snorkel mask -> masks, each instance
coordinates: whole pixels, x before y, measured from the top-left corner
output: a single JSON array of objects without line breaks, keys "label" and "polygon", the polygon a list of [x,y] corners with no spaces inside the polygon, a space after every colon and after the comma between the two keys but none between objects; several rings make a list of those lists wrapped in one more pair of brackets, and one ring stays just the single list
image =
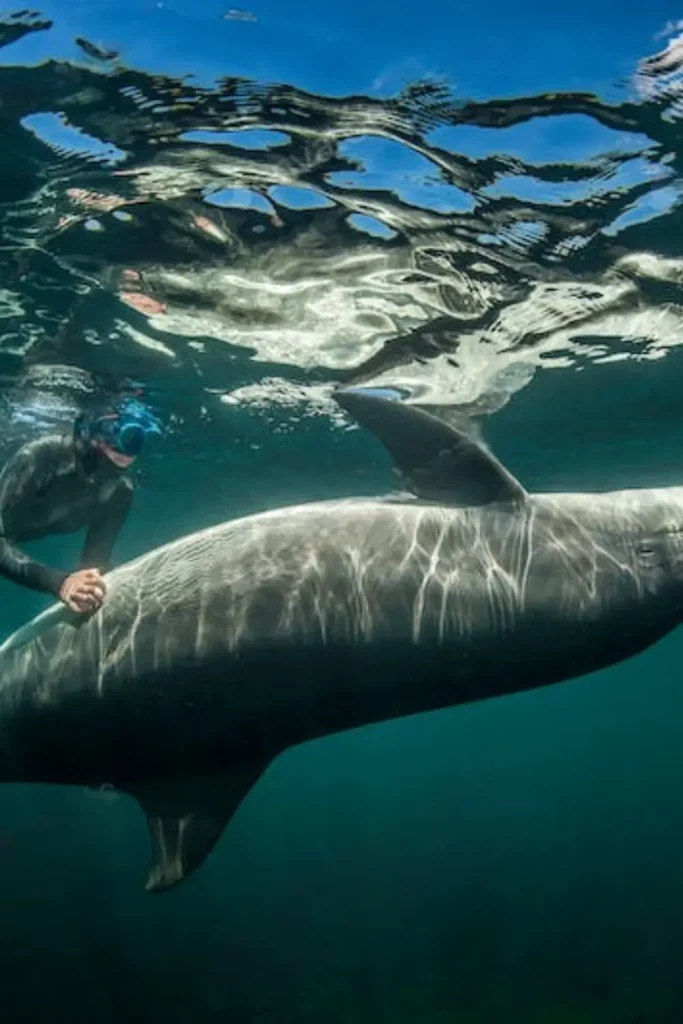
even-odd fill
[{"label": "snorkel mask", "polygon": [[141,452],[147,441],[162,434],[162,424],[146,406],[135,398],[123,398],[101,412],[81,415],[75,424],[75,438],[84,447],[90,446],[102,451],[118,468],[125,468],[133,462]]}]

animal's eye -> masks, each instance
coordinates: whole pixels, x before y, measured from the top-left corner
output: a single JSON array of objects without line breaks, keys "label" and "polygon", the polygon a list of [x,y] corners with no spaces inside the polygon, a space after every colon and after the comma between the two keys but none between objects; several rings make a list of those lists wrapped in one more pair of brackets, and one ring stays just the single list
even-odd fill
[{"label": "animal's eye", "polygon": [[648,541],[642,541],[637,544],[636,551],[638,559],[646,566],[653,566],[657,561],[657,550],[656,545]]}]

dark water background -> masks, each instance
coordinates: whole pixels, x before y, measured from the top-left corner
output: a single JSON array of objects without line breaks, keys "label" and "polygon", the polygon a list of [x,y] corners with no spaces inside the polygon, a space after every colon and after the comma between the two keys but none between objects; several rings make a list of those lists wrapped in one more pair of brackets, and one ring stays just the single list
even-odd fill
[{"label": "dark water background", "polygon": [[[394,381],[448,418],[455,409],[476,414],[492,447],[531,490],[585,489],[677,483],[683,481],[683,317],[677,60],[646,60],[598,94],[563,92],[461,98],[444,82],[418,80],[389,96],[314,92],[248,76],[192,84],[103,55],[104,41],[80,40],[52,13],[7,17],[0,80],[0,364],[4,454],[35,434],[68,423],[86,395],[139,379],[169,425],[164,445],[145,463],[133,513],[116,552],[122,560],[204,525],[285,502],[390,490],[391,470],[379,446],[336,420],[328,392],[341,381]],[[4,1019],[87,1022],[412,1022],[679,1024],[683,1019],[683,758],[682,641],[680,632],[629,663],[548,690],[360,730],[290,751],[276,761],[241,807],[208,863],[180,888],[155,898],[142,890],[149,857],[146,823],[128,798],[41,787],[5,787],[0,794],[0,985]],[[44,606],[41,597],[1,584],[0,629],[7,634]],[[44,557],[67,567],[78,555],[80,537],[37,544]],[[55,113],[89,140],[80,147],[45,117]],[[207,133],[260,131],[257,144]],[[224,14],[220,22],[254,27],[247,12]]]}]

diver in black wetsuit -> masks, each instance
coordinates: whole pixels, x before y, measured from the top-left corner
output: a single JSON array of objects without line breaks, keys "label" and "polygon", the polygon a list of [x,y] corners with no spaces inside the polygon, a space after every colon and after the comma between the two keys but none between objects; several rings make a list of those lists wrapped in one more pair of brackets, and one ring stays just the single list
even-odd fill
[{"label": "diver in black wetsuit", "polygon": [[[133,487],[131,481],[122,474],[140,453],[147,437],[161,434],[161,424],[140,401],[124,397],[110,406],[78,417],[72,435],[50,435],[24,445],[8,462],[0,474],[0,575],[29,588],[55,595],[76,612],[92,612],[102,604],[107,590],[101,574],[107,571],[115,542],[131,506]],[[71,574],[53,569],[27,556],[17,547],[17,543],[53,534],[77,531],[84,527],[88,528],[78,570]]]}]

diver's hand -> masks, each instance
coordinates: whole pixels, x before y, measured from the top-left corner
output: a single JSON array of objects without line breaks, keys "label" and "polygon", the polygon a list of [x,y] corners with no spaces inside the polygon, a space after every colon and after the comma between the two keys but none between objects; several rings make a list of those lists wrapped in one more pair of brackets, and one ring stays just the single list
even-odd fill
[{"label": "diver's hand", "polygon": [[100,608],[106,595],[106,584],[98,569],[84,569],[73,573],[64,580],[59,592],[59,598],[72,610],[78,613],[92,613]]}]

